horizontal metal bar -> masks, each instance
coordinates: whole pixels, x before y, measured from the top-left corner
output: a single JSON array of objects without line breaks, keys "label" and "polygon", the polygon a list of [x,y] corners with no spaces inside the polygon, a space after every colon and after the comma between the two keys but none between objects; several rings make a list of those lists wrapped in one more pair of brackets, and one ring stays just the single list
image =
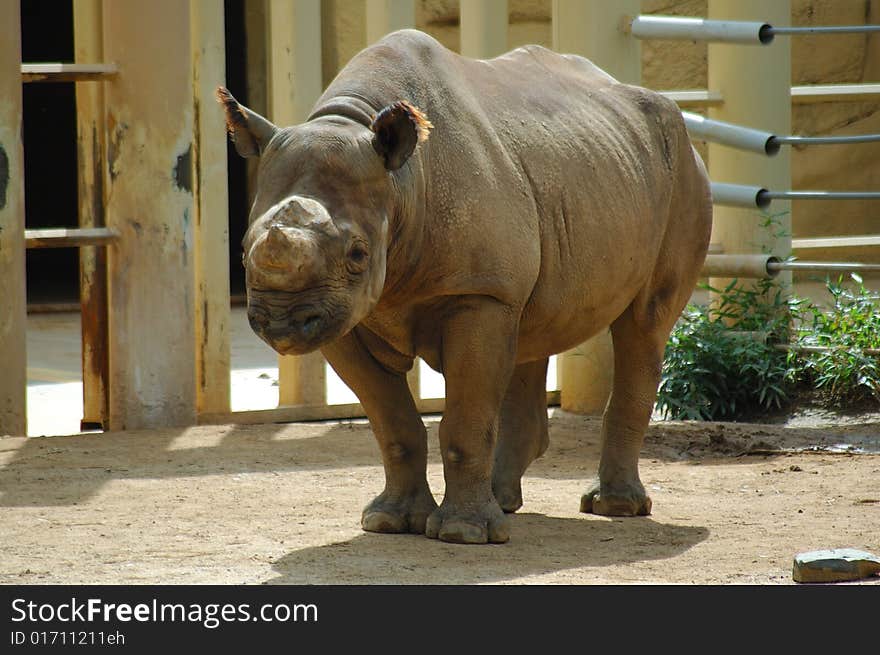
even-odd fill
[{"label": "horizontal metal bar", "polygon": [[781,262],[767,262],[767,270],[777,272],[785,270],[794,271],[849,271],[880,272],[880,264],[875,264],[851,262],[817,262],[801,261]]},{"label": "horizontal metal bar", "polygon": [[865,134],[863,135],[827,136],[823,137],[789,136],[772,136],[774,143],[781,145],[820,145],[843,144],[854,144],[874,142],[880,141],[880,134]]},{"label": "horizontal metal bar", "polygon": [[764,254],[711,254],[706,256],[701,273],[702,277],[758,278],[774,278],[780,271],[771,269],[770,263],[779,262],[778,258]]},{"label": "horizontal metal bar", "polygon": [[880,192],[867,191],[851,192],[829,191],[767,191],[763,194],[766,199],[772,200],[777,199],[800,200],[855,200],[859,199],[876,200],[880,200]]},{"label": "horizontal metal bar", "polygon": [[866,33],[880,32],[880,25],[859,25],[854,26],[826,26],[804,27],[776,27],[770,26],[769,31],[771,35],[793,35],[816,34]]},{"label": "horizontal metal bar", "polygon": [[773,41],[770,24],[758,21],[734,21],[712,20],[692,17],[650,16],[639,15],[630,22],[629,31],[635,38],[644,39],[697,40],[758,45],[767,45]]},{"label": "horizontal metal bar", "polygon": [[105,246],[111,244],[119,238],[118,232],[105,227],[96,228],[58,228],[25,230],[25,243],[27,249],[48,248],[78,247],[87,246]]},{"label": "horizontal metal bar", "polygon": [[32,64],[21,64],[22,82],[53,82],[86,81],[100,81],[116,75],[119,68],[114,64],[96,63],[92,64],[72,63],[30,63]]},{"label": "horizontal metal bar", "polygon": [[763,187],[746,185],[712,182],[711,187],[713,203],[717,205],[765,209],[770,206],[770,199],[766,197],[767,190]]},{"label": "horizontal metal bar", "polygon": [[780,147],[777,136],[772,133],[742,126],[731,123],[706,118],[700,115],[687,112],[682,112],[688,132],[698,139],[722,144],[763,155],[772,156],[778,153]]}]

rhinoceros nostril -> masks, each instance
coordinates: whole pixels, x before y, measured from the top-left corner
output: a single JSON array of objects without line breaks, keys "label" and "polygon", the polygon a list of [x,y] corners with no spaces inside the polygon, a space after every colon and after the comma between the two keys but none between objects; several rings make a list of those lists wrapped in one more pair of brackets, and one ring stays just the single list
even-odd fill
[{"label": "rhinoceros nostril", "polygon": [[304,337],[308,338],[312,338],[320,331],[323,326],[323,319],[318,315],[311,315],[304,320],[302,324],[301,331]]}]

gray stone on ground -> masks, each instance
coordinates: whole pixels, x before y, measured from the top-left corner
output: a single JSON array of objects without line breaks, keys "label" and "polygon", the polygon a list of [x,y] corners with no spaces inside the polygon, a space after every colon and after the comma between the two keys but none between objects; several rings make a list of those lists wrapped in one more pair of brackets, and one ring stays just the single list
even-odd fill
[{"label": "gray stone on ground", "polygon": [[880,558],[868,552],[847,548],[841,548],[830,550],[819,550],[802,553],[795,555],[792,574],[795,582],[812,583],[850,581],[869,577],[880,572]]}]

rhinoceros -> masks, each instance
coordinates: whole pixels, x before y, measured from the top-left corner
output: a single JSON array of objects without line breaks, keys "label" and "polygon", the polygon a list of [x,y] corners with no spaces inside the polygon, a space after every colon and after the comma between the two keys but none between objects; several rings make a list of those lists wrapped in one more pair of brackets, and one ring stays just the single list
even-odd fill
[{"label": "rhinoceros", "polygon": [[[521,476],[549,445],[545,384],[549,356],[573,347],[610,326],[614,351],[614,387],[603,418],[598,475],[581,499],[580,511],[608,515],[647,515],[652,507],[637,471],[640,450],[655,398],[666,340],[695,286],[708,246],[711,224],[711,186],[675,103],[650,90],[620,83],[584,58],[529,45],[487,61],[461,57],[420,31],[396,31],[357,54],[328,86],[304,124],[282,128],[238,103],[225,87],[216,91],[238,154],[259,159],[257,188],[243,245],[249,321],[254,331],[279,354],[299,355],[318,349],[362,403],[381,451],[386,487],[362,512],[363,530],[386,533],[414,532],[456,543],[506,542],[510,536],[508,514],[522,505]],[[446,408],[438,430],[446,493],[438,506],[426,480],[427,433],[405,379],[417,356],[445,376]]]}]

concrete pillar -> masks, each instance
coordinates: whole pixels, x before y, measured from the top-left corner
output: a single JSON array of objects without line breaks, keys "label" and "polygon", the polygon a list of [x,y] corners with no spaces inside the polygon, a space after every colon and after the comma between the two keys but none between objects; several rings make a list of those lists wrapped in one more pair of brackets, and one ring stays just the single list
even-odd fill
[{"label": "concrete pillar", "polygon": [[[196,420],[196,352],[194,335],[195,301],[194,225],[197,209],[193,194],[193,163],[197,158],[194,142],[194,91],[190,5],[172,0],[155,0],[149,4],[130,0],[104,2],[104,53],[107,60],[117,63],[121,72],[105,85],[108,162],[107,224],[121,236],[108,258],[109,279],[110,403],[109,426],[111,430],[194,424]],[[209,96],[198,101],[212,102]]]},{"label": "concrete pillar", "polygon": [[190,0],[192,26],[192,73],[194,86],[193,187],[196,220],[194,226],[195,280],[196,405],[198,414],[230,412],[230,309],[228,193],[225,116],[222,107],[212,99],[216,87],[225,81],[224,0]]},{"label": "concrete pillar", "polygon": [[[640,0],[619,0],[612,2],[601,0],[552,0],[553,48],[559,52],[584,56],[622,82],[641,83],[641,54],[639,41],[623,31],[626,20],[640,14]],[[586,342],[560,355],[557,364],[558,385],[561,391],[561,407],[567,411],[598,416],[604,412],[613,382],[613,349],[610,331],[604,331]]]},{"label": "concrete pillar", "polygon": [[320,0],[269,0],[268,10],[268,56],[269,74],[268,78],[269,118],[279,126],[286,126],[304,121],[322,91],[321,60],[321,11]]},{"label": "concrete pillar", "polygon": [[[88,246],[79,248],[83,400],[82,429],[99,429],[107,425],[109,409],[109,373],[107,287],[107,247]],[[106,145],[104,125],[104,85],[98,81],[76,84],[79,221],[80,227],[101,227],[105,225],[105,205]],[[80,63],[103,63],[103,27],[102,0],[80,0],[74,4],[75,62]]]},{"label": "concrete pillar", "polygon": [[[278,125],[285,126],[304,122],[322,90],[321,51],[321,9],[319,0],[270,0],[268,16],[269,89],[268,98],[269,118]],[[320,351],[302,356],[279,356],[279,405],[324,404],[326,397],[326,363]]]},{"label": "concrete pillar", "polygon": [[368,45],[380,40],[384,35],[397,30],[415,27],[415,0],[366,0],[366,39]]},{"label": "concrete pillar", "polygon": [[584,56],[620,81],[637,84],[641,82],[641,57],[640,42],[626,33],[623,28],[631,19],[640,14],[641,0],[616,0],[612,2],[605,0],[553,0],[552,17],[553,49],[559,52]]},{"label": "concrete pillar", "polygon": [[480,59],[486,59],[495,57],[507,51],[508,13],[508,0],[467,0],[460,3],[460,53],[465,56]]},{"label": "concrete pillar", "polygon": [[0,46],[0,368],[0,435],[15,435],[22,436],[26,434],[26,321],[24,171],[22,135],[22,98],[20,8],[18,2],[1,2],[0,7],[0,25],[4,26]]},{"label": "concrete pillar", "polygon": [[[708,85],[711,90],[721,92],[724,104],[709,109],[709,117],[784,135],[791,134],[791,60],[790,47],[791,37],[777,37],[769,46],[758,46],[709,43],[708,49]],[[770,230],[761,227],[763,219],[759,210],[714,206],[712,242],[721,246],[725,254],[766,252],[785,258],[791,251],[791,202],[774,200],[769,209],[770,214],[787,213],[777,218],[779,225]],[[759,185],[772,190],[788,190],[791,185],[790,148],[783,147],[775,157],[767,157],[711,143],[708,147],[709,172],[713,181],[720,182]],[[708,18],[718,20],[758,20],[781,26],[791,25],[790,0],[767,2],[760,0],[709,0]],[[784,285],[790,285],[791,275],[784,273],[777,279]],[[717,287],[726,285],[729,279],[712,279],[710,283]],[[782,229],[788,236],[774,237]]]}]

